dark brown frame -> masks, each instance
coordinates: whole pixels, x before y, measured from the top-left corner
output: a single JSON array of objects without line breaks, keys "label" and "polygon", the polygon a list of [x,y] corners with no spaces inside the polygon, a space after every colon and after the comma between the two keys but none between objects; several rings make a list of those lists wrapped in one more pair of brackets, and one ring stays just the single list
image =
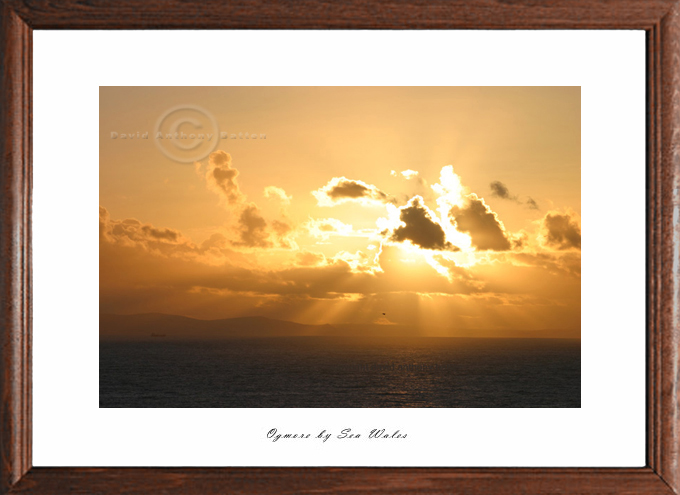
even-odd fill
[{"label": "dark brown frame", "polygon": [[[251,0],[222,1],[150,0],[0,0],[0,160],[0,336],[1,350],[0,383],[0,493],[71,494],[128,493],[198,494],[225,493],[359,493],[392,494],[402,493],[527,494],[552,493],[568,494],[680,494],[680,413],[678,389],[680,326],[680,85],[680,0],[376,0],[301,1]],[[32,34],[34,29],[274,29],[644,29],[647,41],[647,418],[647,467],[633,469],[431,468],[153,468],[32,468],[31,335]]]}]

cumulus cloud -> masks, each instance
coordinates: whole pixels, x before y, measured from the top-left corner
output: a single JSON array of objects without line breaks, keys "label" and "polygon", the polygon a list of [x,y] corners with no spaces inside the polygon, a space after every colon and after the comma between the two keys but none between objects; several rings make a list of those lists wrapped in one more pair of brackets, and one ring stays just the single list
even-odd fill
[{"label": "cumulus cloud", "polygon": [[263,248],[272,246],[267,229],[267,223],[260,213],[256,205],[251,203],[243,209],[238,220],[237,230],[239,235],[239,240],[233,242],[234,246],[253,247]]},{"label": "cumulus cloud", "polygon": [[231,213],[229,229],[236,235],[236,239],[230,239],[229,243],[233,246],[249,248],[267,248],[276,246],[294,250],[297,246],[292,236],[294,229],[285,211],[292,198],[282,188],[275,186],[265,186],[263,193],[266,198],[279,201],[281,205],[280,219],[267,222],[256,204],[248,201],[246,195],[241,191],[239,181],[239,172],[232,164],[232,156],[221,149],[210,154],[207,167],[203,173],[204,168],[200,162],[195,162],[195,170],[198,175],[205,178],[208,188],[220,196],[222,205]]},{"label": "cumulus cloud", "polygon": [[210,265],[221,264],[234,259],[244,260],[238,254],[228,248],[228,241],[222,233],[213,233],[210,238],[197,245],[179,231],[171,228],[160,228],[133,218],[118,220],[113,220],[105,207],[99,206],[99,222],[100,260],[110,248],[115,247],[126,249],[134,248],[154,255],[168,258],[190,260]]},{"label": "cumulus cloud", "polygon": [[267,186],[264,190],[264,197],[268,199],[272,199],[280,201],[284,205],[289,205],[292,199],[292,196],[287,195],[284,189],[276,186]]},{"label": "cumulus cloud", "polygon": [[366,183],[360,180],[351,180],[344,177],[335,177],[329,181],[326,185],[312,192],[317,201],[318,206],[332,206],[347,202],[357,202],[363,204],[368,204],[385,203],[391,200],[389,196],[375,186]]},{"label": "cumulus cloud", "polygon": [[438,209],[442,217],[445,218],[451,208],[457,205],[462,205],[467,193],[466,189],[462,184],[460,177],[454,171],[453,166],[449,165],[442,168],[440,172],[440,181],[431,186],[432,190],[438,195],[437,199]]},{"label": "cumulus cloud", "polygon": [[462,206],[454,205],[449,214],[452,222],[456,227],[458,231],[468,233],[471,239],[472,245],[479,250],[487,250],[502,251],[511,249],[511,245],[502,223],[497,216],[486,204],[483,199],[478,197],[472,192],[467,198],[466,203]]},{"label": "cumulus cloud", "polygon": [[538,210],[540,209],[537,203],[533,198],[529,197],[528,198],[525,203],[528,208],[534,210]]},{"label": "cumulus cloud", "polygon": [[170,245],[171,244],[177,245],[181,244],[190,245],[190,241],[181,234],[178,230],[167,228],[157,228],[149,224],[144,224],[138,220],[133,218],[121,220],[112,220],[107,209],[101,206],[99,208],[99,226],[100,240],[129,246],[138,245],[142,246],[148,249],[160,248],[164,244]]},{"label": "cumulus cloud", "polygon": [[270,248],[276,246],[287,249],[293,249],[297,248],[296,243],[288,236],[293,232],[293,228],[287,221],[277,220],[273,220],[270,225],[265,220],[256,204],[250,203],[242,208],[235,230],[239,239],[231,241],[232,245],[240,247],[253,248]]},{"label": "cumulus cloud", "polygon": [[544,217],[543,224],[543,233],[544,243],[550,247],[558,250],[577,249],[581,250],[581,239],[580,222],[576,215],[571,213],[561,214],[557,212],[550,212]]},{"label": "cumulus cloud", "polygon": [[411,243],[424,249],[435,250],[448,250],[455,251],[460,249],[447,241],[445,231],[438,221],[436,215],[423,202],[421,196],[415,196],[405,206],[398,208],[400,224],[392,229],[388,234],[391,241],[396,242],[401,242],[410,241]]},{"label": "cumulus cloud", "polygon": [[244,196],[240,189],[237,179],[239,171],[232,167],[232,160],[231,155],[223,151],[219,150],[210,154],[207,170],[205,177],[209,188],[217,193],[227,204],[232,205],[244,201]]}]

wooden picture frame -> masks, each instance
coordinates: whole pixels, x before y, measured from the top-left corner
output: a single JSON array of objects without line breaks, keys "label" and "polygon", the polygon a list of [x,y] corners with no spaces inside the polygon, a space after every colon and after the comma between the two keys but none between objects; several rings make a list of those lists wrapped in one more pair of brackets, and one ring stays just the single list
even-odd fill
[{"label": "wooden picture frame", "polygon": [[[680,0],[444,0],[391,2],[387,0],[368,2],[359,0],[282,2],[255,0],[189,2],[180,0],[76,1],[0,0],[0,65],[2,69],[0,111],[0,321],[1,329],[0,492],[5,493],[83,494],[104,493],[254,493],[387,493],[537,494],[541,493],[606,494],[680,494],[680,413],[678,389],[680,326],[680,55]],[[633,29],[646,30],[647,50],[647,445],[645,468],[549,468],[207,468],[32,468],[31,322],[32,38],[33,29],[292,29]]]}]

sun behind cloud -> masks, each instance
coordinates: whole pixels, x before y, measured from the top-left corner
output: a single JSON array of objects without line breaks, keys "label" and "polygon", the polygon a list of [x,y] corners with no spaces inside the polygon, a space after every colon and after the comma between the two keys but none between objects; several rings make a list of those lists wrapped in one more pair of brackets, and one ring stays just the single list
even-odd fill
[{"label": "sun behind cloud", "polygon": [[[306,122],[319,122],[325,133],[299,137],[286,130],[295,126],[274,127],[266,142],[230,143],[230,149],[218,149],[192,167],[173,167],[158,159],[162,176],[146,189],[149,199],[142,199],[137,180],[141,185],[156,170],[115,167],[128,158],[104,150],[99,235],[101,309],[112,313],[163,312],[205,318],[257,315],[312,324],[364,323],[377,325],[411,325],[438,334],[464,329],[502,333],[519,329],[580,331],[580,190],[578,184],[562,181],[564,192],[550,188],[562,169],[556,166],[550,177],[539,158],[545,161],[544,150],[529,146],[542,136],[542,128],[526,123],[516,113],[517,128],[534,138],[524,140],[515,127],[493,129],[513,136],[505,141],[506,154],[485,160],[495,143],[467,134],[462,122],[453,129],[438,117],[442,108],[427,104],[422,110],[432,121],[442,123],[438,140],[433,138],[422,144],[409,137],[409,120],[390,119],[387,105],[382,110],[383,119],[369,119],[364,132],[380,129],[371,140],[358,137],[354,143],[331,120],[319,120],[318,115],[334,115],[339,119],[363,108],[351,99],[344,100],[346,108],[305,106],[303,99],[298,110],[309,119],[294,124],[313,133],[317,131]],[[562,129],[552,160],[579,156],[570,132],[578,120],[556,115],[545,115],[544,127]],[[492,163],[507,155],[511,145],[521,150],[524,165],[492,169]],[[495,97],[499,108],[510,108],[514,100],[501,92]],[[465,126],[491,131],[470,112]],[[421,153],[422,157],[390,136],[400,136]],[[444,89],[414,89],[414,94],[444,93]],[[428,120],[407,108],[404,113],[421,123]],[[128,184],[128,190],[110,190],[110,184]],[[428,150],[448,149],[440,161],[439,154]],[[469,142],[457,141],[451,136],[468,136]],[[505,114],[488,114],[502,120]]]}]

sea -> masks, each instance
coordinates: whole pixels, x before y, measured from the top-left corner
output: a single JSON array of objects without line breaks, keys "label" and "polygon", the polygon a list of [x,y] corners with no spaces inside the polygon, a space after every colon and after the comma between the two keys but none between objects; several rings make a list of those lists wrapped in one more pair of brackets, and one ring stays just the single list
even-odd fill
[{"label": "sea", "polygon": [[469,408],[579,408],[581,404],[581,340],[555,339],[493,339],[416,337],[406,338],[283,337],[275,338],[192,341],[160,338],[132,341],[99,341],[99,408]]}]

